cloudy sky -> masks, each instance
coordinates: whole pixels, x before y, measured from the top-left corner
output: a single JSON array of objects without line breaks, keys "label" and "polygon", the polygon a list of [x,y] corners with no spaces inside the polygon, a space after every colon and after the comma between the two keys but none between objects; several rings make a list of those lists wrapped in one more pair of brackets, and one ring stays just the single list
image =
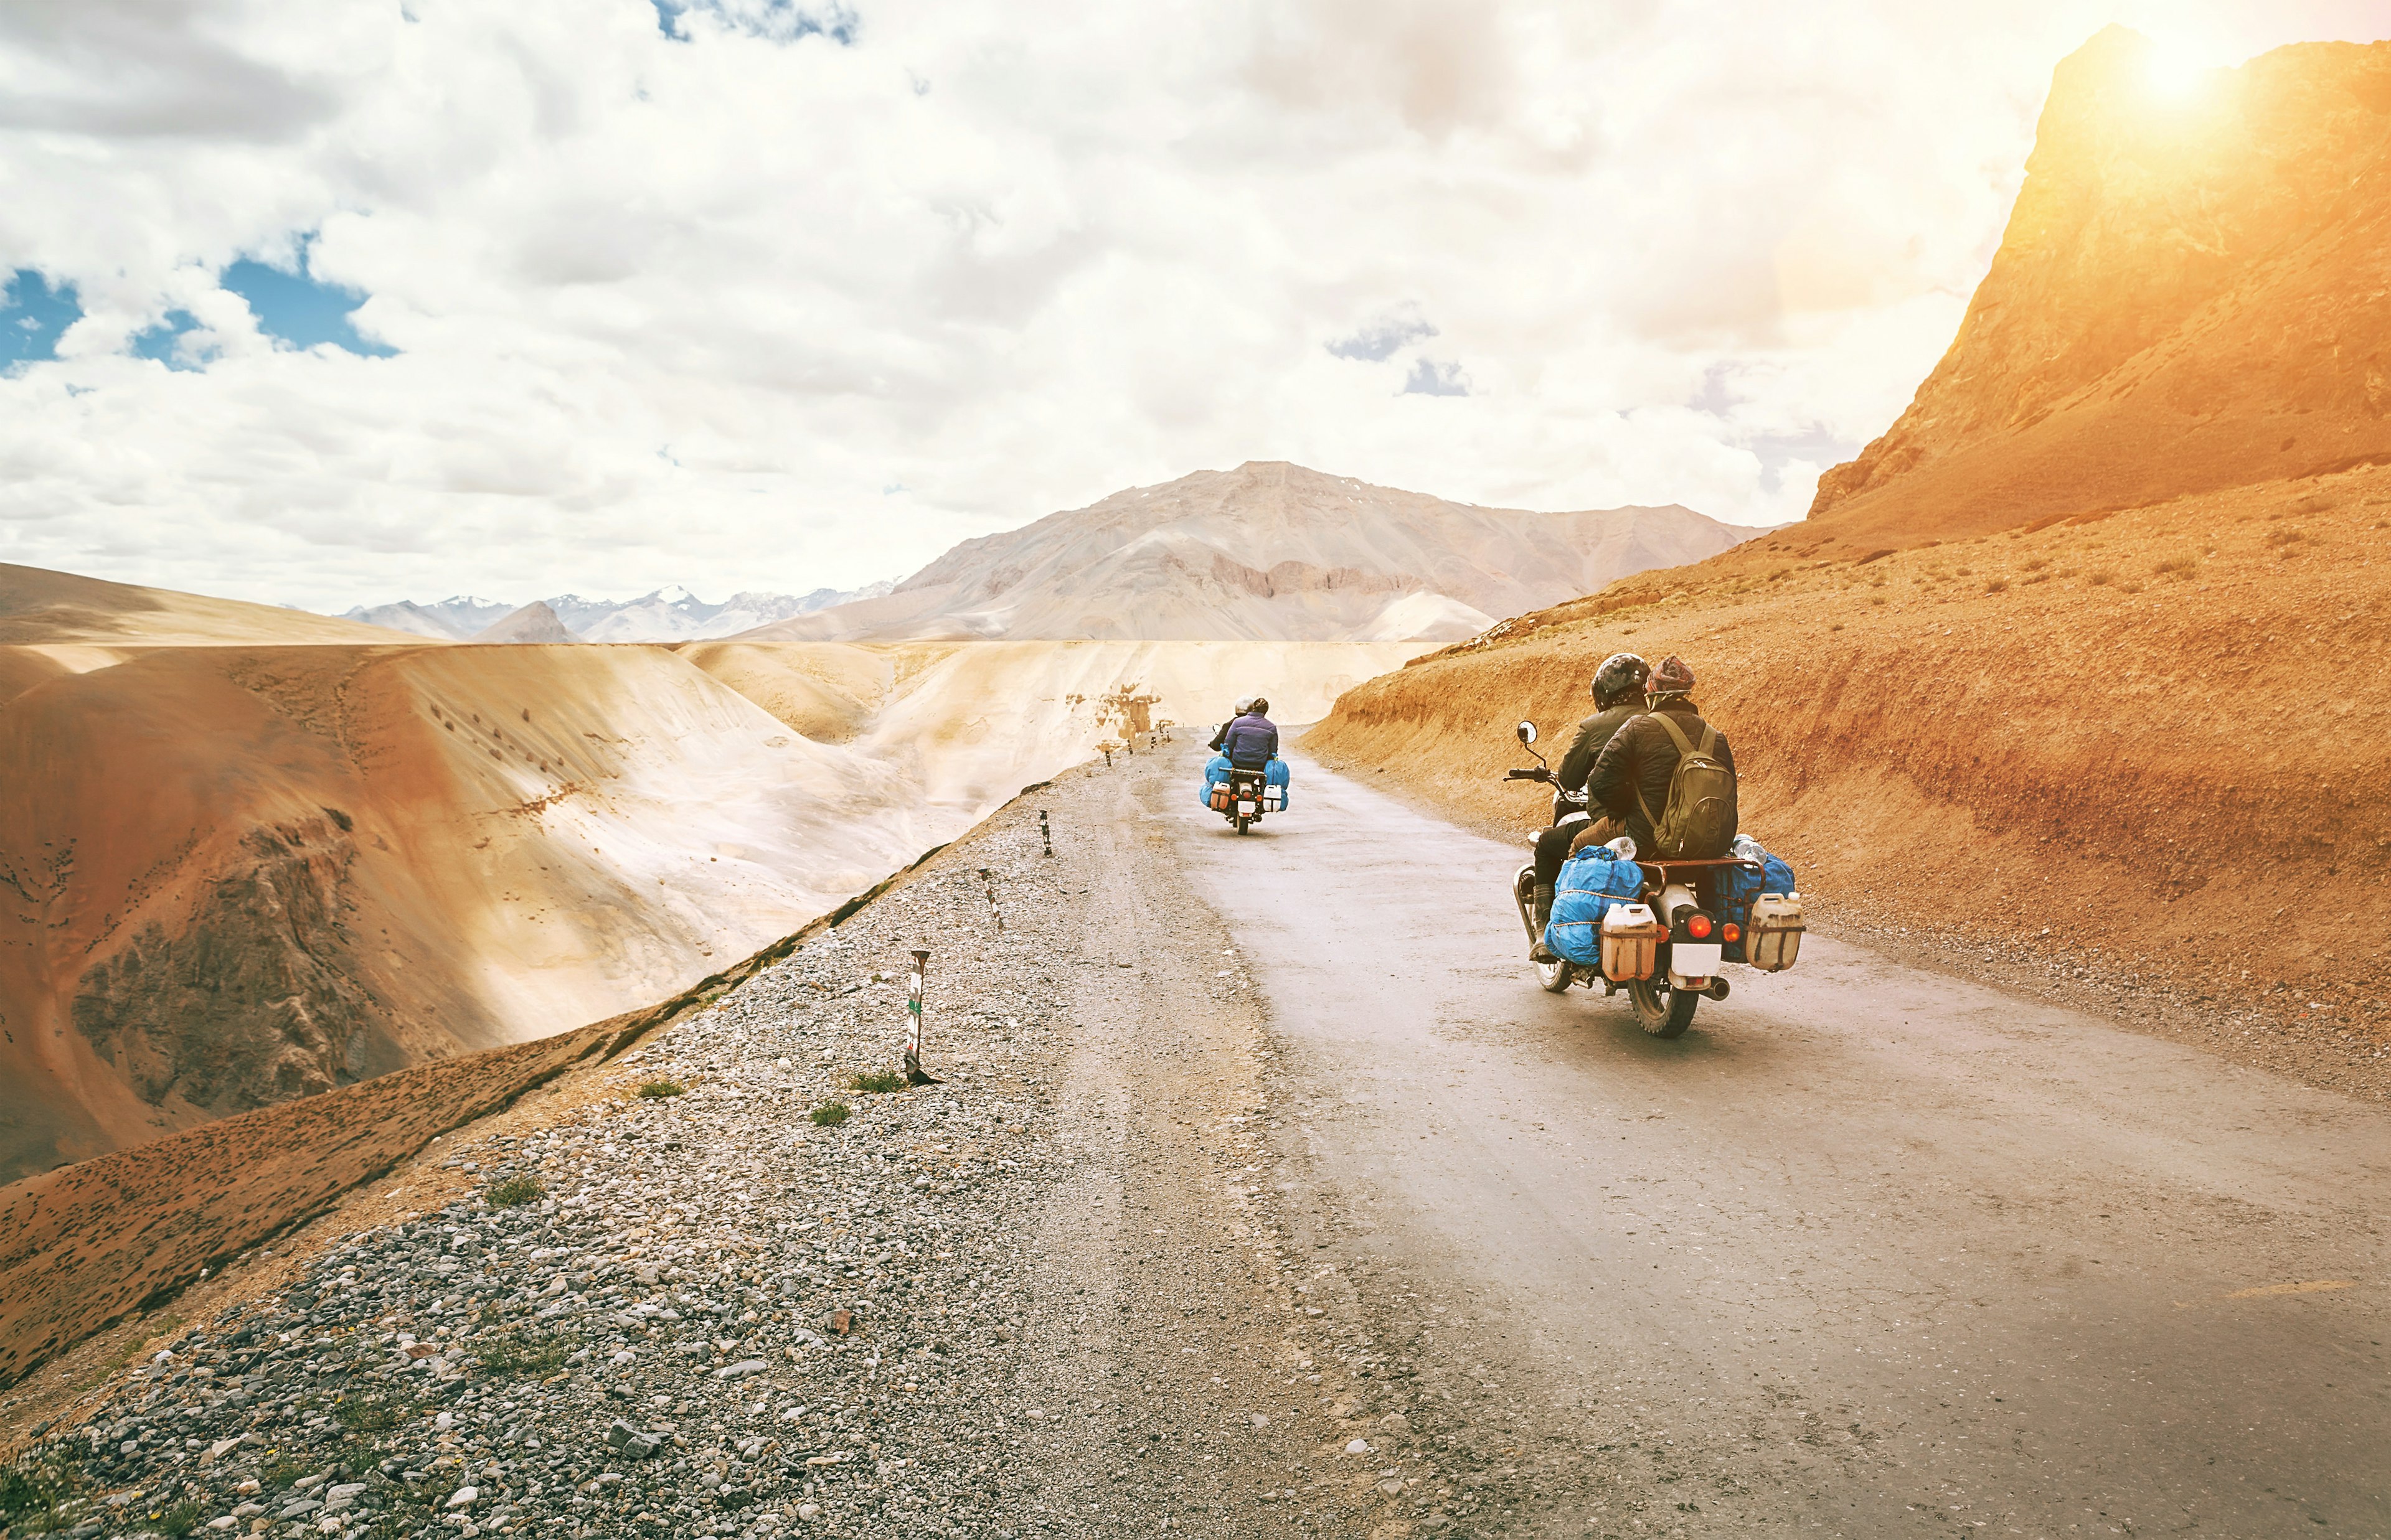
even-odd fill
[{"label": "cloudy sky", "polygon": [[1818,472],[1883,430],[1942,351],[1998,238],[2053,64],[2110,20],[2139,26],[2188,64],[2232,62],[2286,40],[2391,35],[2385,0],[1997,0],[1688,4],[1657,0],[1244,0],[1059,6],[1015,0],[6,0],[0,30],[0,559],[324,610],[405,597],[810,589],[907,573],[956,540],[1197,469],[1273,457],[1466,501],[1552,509],[1676,501],[1741,523],[1798,517]]}]

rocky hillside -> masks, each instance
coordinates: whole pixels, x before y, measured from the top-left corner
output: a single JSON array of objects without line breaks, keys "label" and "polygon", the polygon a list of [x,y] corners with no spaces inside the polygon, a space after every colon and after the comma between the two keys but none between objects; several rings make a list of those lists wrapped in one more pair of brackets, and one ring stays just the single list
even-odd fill
[{"label": "rocky hillside", "polygon": [[2181,97],[2152,90],[2149,39],[2112,27],[2060,65],[2006,236],[1950,350],[1890,431],[1822,479],[1811,519],[1815,534],[1873,546],[1980,533],[2037,518],[2142,505],[2242,484],[2296,480],[2391,456],[2391,45],[2312,44],[2277,49],[2237,69],[2215,71]]},{"label": "rocky hillside", "polygon": [[1583,595],[1623,574],[1702,558],[1759,532],[1725,525],[1676,506],[1550,514],[1455,504],[1279,463],[1249,463],[1229,472],[1200,471],[1162,486],[1128,489],[1088,507],[1051,515],[1021,529],[963,542],[883,597],[837,607],[750,633],[756,640],[845,640],[911,638],[1300,640],[1365,642],[1461,639],[1504,615]]},{"label": "rocky hillside", "polygon": [[[2391,825],[2373,794],[2391,742],[2391,693],[2375,661],[2391,648],[2391,469],[2361,463],[2384,421],[2360,410],[2377,294],[2391,185],[2377,173],[2391,130],[2391,45],[2288,47],[2220,77],[2180,113],[2226,112],[2239,128],[2193,138],[2181,166],[2160,156],[2134,37],[2109,32],[2061,69],[2017,218],[1954,349],[1893,430],[1829,479],[1817,516],[1702,564],[1626,579],[1583,601],[1529,614],[1351,694],[1305,744],[1337,764],[1374,769],[1463,817],[1523,830],[1543,804],[1496,779],[1518,758],[1506,725],[1529,716],[1555,734],[1585,713],[1587,675],[1614,648],[1685,656],[1703,683],[1697,697],[1737,747],[1747,828],[1792,858],[1818,911],[1840,921],[1953,941],[2068,991],[2174,990],[2161,1025],[2229,1053],[2342,1081],[2391,1048],[2391,970],[2377,938],[2391,925]],[[2287,476],[2320,442],[2338,469]],[[2137,251],[2157,263],[2145,293],[2126,280]],[[2196,208],[2211,235],[2187,244]]]}]

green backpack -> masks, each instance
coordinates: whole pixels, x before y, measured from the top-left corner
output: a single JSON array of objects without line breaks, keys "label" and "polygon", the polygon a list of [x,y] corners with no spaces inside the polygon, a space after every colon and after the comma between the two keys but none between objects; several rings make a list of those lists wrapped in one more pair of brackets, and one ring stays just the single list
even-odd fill
[{"label": "green backpack", "polygon": [[1697,747],[1665,712],[1652,712],[1651,717],[1669,734],[1681,754],[1671,779],[1666,806],[1660,816],[1654,816],[1638,789],[1637,802],[1654,829],[1659,856],[1684,859],[1708,859],[1725,854],[1735,835],[1736,778],[1732,771],[1713,755],[1717,732],[1705,722],[1701,743]]}]

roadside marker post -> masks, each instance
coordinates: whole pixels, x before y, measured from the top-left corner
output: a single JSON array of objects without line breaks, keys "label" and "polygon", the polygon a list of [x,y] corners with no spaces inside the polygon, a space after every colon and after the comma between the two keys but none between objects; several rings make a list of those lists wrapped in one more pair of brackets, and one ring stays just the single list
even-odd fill
[{"label": "roadside marker post", "polygon": [[1046,857],[1052,857],[1054,853],[1052,847],[1047,811],[1041,808],[1039,812],[1039,824],[1043,848],[1042,853]]},{"label": "roadside marker post", "polygon": [[924,981],[929,952],[919,948],[912,950],[913,966],[910,977],[908,1006],[909,1017],[904,1059],[906,1078],[909,1084],[918,1085],[942,1083],[937,1078],[928,1074],[922,1066],[923,1008]]},{"label": "roadside marker post", "polygon": [[1001,933],[1004,930],[1003,919],[999,906],[992,869],[984,867],[977,869],[984,882],[989,909],[996,930]]}]

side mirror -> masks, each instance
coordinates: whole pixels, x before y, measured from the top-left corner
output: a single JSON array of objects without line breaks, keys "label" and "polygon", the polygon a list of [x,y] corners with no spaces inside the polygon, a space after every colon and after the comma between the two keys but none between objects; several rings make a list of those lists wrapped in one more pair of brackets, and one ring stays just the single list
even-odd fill
[{"label": "side mirror", "polygon": [[1538,732],[1534,724],[1530,721],[1522,721],[1518,724],[1516,731],[1519,741],[1524,745],[1532,745],[1537,741]]}]

